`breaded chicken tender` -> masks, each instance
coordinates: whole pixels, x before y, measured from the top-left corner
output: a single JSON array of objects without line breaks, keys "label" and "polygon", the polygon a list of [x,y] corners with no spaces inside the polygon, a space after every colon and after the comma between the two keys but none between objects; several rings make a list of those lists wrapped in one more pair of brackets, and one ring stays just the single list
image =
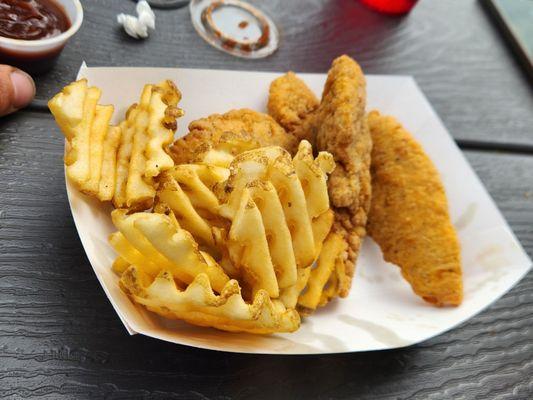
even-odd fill
[{"label": "breaded chicken tender", "polygon": [[292,72],[289,72],[284,75],[276,79],[271,83],[269,91],[268,107],[268,112],[288,133],[293,135],[299,140],[307,140],[314,144],[314,138],[311,137],[311,131],[305,127],[304,122],[311,113],[317,109],[319,105],[319,101],[312,91],[308,88],[306,84]]},{"label": "breaded chicken tender", "polygon": [[380,246],[386,260],[399,266],[405,279],[410,283],[415,293],[428,302],[438,306],[458,306],[462,300],[462,278],[459,241],[450,219],[445,191],[437,170],[422,148],[395,118],[380,115],[375,111],[368,114],[368,121],[373,141],[372,160],[371,166],[373,191],[368,223],[368,233]]},{"label": "breaded chicken tender", "polygon": [[372,144],[365,114],[366,100],[366,83],[362,70],[354,60],[345,55],[334,60],[330,69],[320,104],[316,107],[316,99],[310,89],[291,72],[273,81],[270,88],[268,105],[269,113],[290,133],[299,138],[304,138],[310,141],[318,151],[329,151],[334,157],[337,166],[328,180],[328,191],[335,214],[334,230],[342,235],[348,245],[348,261],[345,266],[345,276],[338,289],[338,294],[343,297],[348,295],[362,240],[366,233],[367,216],[370,206],[371,193],[370,174],[370,156]]},{"label": "breaded chicken tender", "polygon": [[282,127],[270,116],[250,109],[229,110],[226,114],[216,114],[191,122],[189,126],[189,133],[185,136],[176,140],[170,148],[170,153],[176,164],[196,162],[201,155],[208,149],[216,149],[221,148],[234,155],[250,149],[272,145],[278,145],[292,152],[296,149],[298,141],[292,135],[288,135]]}]

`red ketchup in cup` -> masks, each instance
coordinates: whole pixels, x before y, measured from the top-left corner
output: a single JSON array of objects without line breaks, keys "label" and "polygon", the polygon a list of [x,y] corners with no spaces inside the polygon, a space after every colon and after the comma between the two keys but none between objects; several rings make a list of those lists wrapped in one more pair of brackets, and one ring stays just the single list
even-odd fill
[{"label": "red ketchup in cup", "polygon": [[0,62],[13,65],[32,73],[43,72],[51,67],[68,40],[80,27],[83,17],[83,12],[79,0],[0,0]]}]

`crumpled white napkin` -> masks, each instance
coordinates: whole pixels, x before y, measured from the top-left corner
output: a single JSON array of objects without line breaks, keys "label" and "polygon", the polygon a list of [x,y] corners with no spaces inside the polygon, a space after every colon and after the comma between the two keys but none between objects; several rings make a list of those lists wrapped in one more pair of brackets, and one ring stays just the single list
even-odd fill
[{"label": "crumpled white napkin", "polygon": [[137,17],[131,15],[120,13],[122,14],[117,15],[117,22],[122,25],[128,35],[136,39],[147,38],[149,34],[148,28],[155,30],[155,15],[147,1],[143,0],[138,2],[136,7]]}]

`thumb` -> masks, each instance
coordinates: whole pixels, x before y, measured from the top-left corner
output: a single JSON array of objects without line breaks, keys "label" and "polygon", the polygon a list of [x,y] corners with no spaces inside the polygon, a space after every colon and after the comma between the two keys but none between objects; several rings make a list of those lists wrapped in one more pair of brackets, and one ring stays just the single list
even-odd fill
[{"label": "thumb", "polygon": [[31,102],[35,95],[35,84],[32,78],[25,72],[16,68],[6,65],[0,65],[0,116],[6,115],[26,106]]}]

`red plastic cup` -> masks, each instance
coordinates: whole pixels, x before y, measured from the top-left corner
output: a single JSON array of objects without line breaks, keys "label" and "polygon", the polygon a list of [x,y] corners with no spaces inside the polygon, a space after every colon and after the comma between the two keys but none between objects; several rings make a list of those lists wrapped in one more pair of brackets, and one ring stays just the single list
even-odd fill
[{"label": "red plastic cup", "polygon": [[365,4],[371,8],[383,13],[392,14],[404,14],[410,11],[414,7],[418,0],[360,0]]}]

